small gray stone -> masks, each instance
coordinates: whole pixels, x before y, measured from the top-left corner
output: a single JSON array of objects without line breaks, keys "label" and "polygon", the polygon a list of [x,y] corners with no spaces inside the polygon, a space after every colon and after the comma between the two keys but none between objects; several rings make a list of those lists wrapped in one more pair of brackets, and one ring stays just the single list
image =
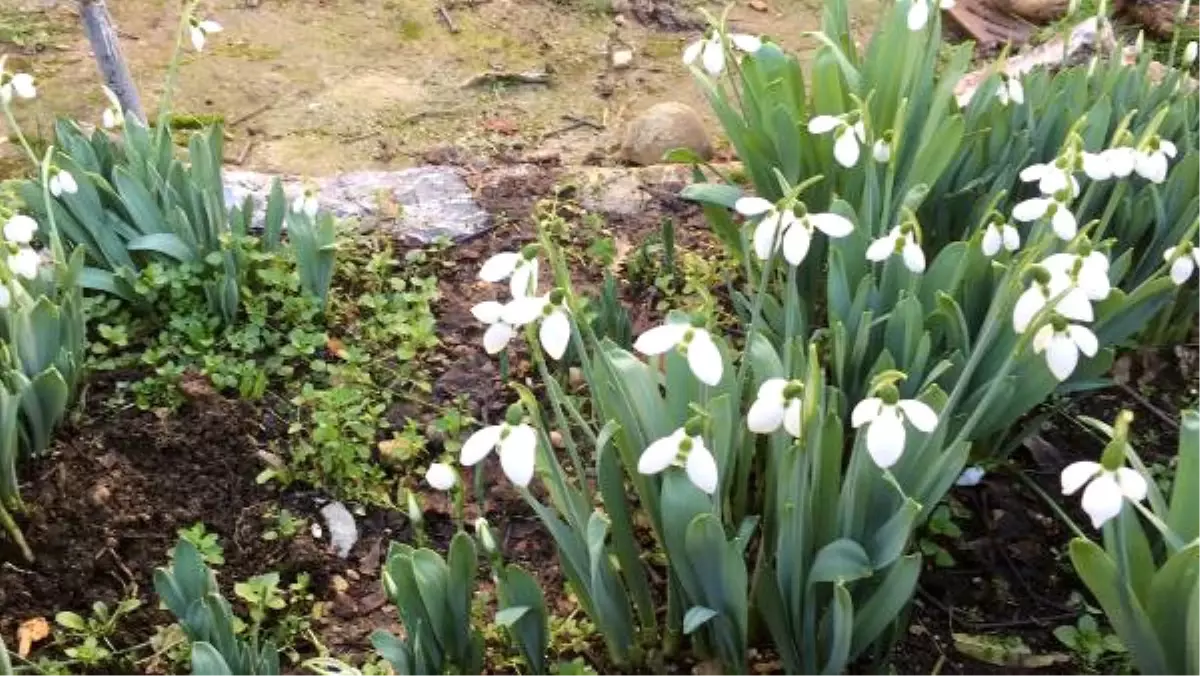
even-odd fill
[{"label": "small gray stone", "polygon": [[712,148],[709,136],[698,113],[687,105],[677,102],[665,102],[654,105],[639,115],[628,124],[621,149],[622,158],[631,163],[646,166],[660,163],[665,153],[676,148],[689,148],[706,160],[712,157]]},{"label": "small gray stone", "polygon": [[627,69],[632,65],[633,57],[634,56],[632,50],[626,49],[613,50],[611,57],[611,63],[613,68],[619,70]]},{"label": "small gray stone", "polygon": [[[428,242],[442,236],[457,240],[476,234],[488,226],[489,216],[474,200],[471,191],[453,167],[426,166],[394,171],[360,171],[319,178],[306,182],[294,177],[281,177],[285,192],[290,199],[301,193],[306,187],[315,188],[320,206],[337,217],[377,222],[380,229],[393,235]],[[239,205],[248,196],[254,200],[256,210],[254,222],[260,226],[274,175],[255,172],[225,171],[227,206]]]},{"label": "small gray stone", "polygon": [[354,518],[342,503],[334,501],[327,504],[320,509],[320,513],[325,521],[331,545],[339,557],[345,559],[358,539],[358,531]]}]

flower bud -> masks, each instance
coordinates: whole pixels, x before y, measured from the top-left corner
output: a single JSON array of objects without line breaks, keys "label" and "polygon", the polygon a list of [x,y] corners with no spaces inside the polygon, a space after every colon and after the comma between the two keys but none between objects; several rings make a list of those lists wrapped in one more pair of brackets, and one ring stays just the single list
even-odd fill
[{"label": "flower bud", "polygon": [[788,382],[784,389],[783,394],[785,400],[789,400],[798,398],[802,396],[804,388],[803,382],[793,381]]},{"label": "flower bud", "polygon": [[693,416],[685,423],[684,430],[689,437],[700,436],[704,430],[704,418],[700,416]]},{"label": "flower bud", "polygon": [[559,288],[555,288],[549,292],[548,298],[551,305],[561,305],[565,298],[565,292]]},{"label": "flower bud", "polygon": [[899,401],[899,393],[896,387],[892,383],[887,383],[879,388],[876,392],[876,395],[882,400],[884,404],[893,405]]},{"label": "flower bud", "polygon": [[1129,429],[1134,414],[1127,410],[1122,410],[1118,415],[1113,427],[1113,438],[1105,448],[1101,457],[1101,464],[1107,471],[1115,471],[1125,464],[1125,449],[1128,443]]},{"label": "flower bud", "polygon": [[478,517],[474,523],[475,532],[480,544],[486,553],[491,554],[497,552],[497,543],[486,519],[482,517]]},{"label": "flower bud", "polygon": [[536,243],[531,243],[522,248],[521,251],[522,258],[526,261],[535,259],[540,251],[540,245]]}]

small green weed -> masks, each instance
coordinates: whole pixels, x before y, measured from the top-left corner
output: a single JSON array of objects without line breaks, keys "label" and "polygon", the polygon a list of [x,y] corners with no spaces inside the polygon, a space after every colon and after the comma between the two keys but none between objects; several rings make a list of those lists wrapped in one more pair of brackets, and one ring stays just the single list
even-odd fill
[{"label": "small green weed", "polygon": [[222,547],[219,543],[217,534],[207,532],[206,525],[199,521],[190,528],[179,529],[177,533],[179,537],[191,543],[200,553],[205,563],[212,566],[223,565],[225,561]]}]

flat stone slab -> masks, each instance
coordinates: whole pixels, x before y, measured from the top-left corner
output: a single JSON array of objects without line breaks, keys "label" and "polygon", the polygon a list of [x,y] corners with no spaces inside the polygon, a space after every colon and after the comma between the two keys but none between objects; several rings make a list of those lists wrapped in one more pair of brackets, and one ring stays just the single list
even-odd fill
[{"label": "flat stone slab", "polygon": [[[489,216],[475,201],[469,188],[455,167],[425,166],[408,169],[389,171],[358,171],[307,180],[291,176],[279,176],[289,200],[303,193],[306,188],[315,190],[321,207],[341,219],[355,219],[365,226],[373,226],[398,238],[410,238],[427,244],[442,236],[457,241],[483,231],[489,224]],[[227,206],[241,204],[248,195],[256,204],[255,223],[261,224],[266,201],[275,175],[257,172],[226,170],[224,174]]]}]

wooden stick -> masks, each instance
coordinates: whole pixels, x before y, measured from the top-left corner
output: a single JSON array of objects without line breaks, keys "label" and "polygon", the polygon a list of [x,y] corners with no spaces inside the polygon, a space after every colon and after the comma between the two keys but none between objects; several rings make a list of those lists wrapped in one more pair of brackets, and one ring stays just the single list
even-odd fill
[{"label": "wooden stick", "polygon": [[437,9],[440,16],[447,26],[451,34],[458,34],[460,29],[455,24],[451,16],[444,5],[439,5]]}]

